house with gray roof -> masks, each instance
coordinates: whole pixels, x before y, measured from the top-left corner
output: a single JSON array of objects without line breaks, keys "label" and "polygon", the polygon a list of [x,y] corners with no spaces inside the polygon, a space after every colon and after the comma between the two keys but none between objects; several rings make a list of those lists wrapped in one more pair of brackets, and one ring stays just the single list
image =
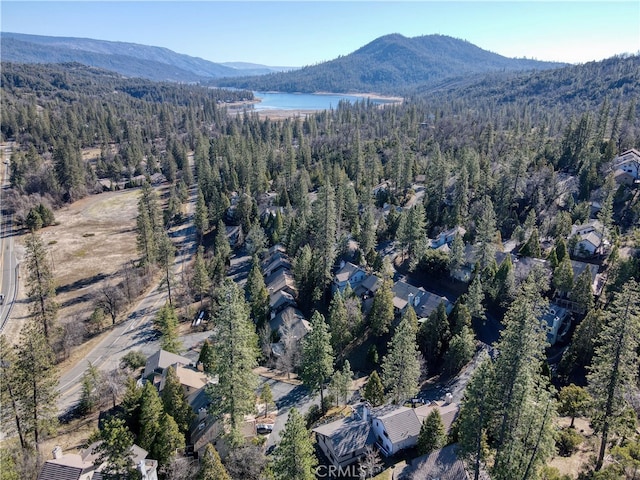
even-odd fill
[{"label": "house with gray roof", "polygon": [[372,427],[376,440],[381,452],[386,456],[391,456],[401,450],[412,447],[416,445],[421,426],[421,422],[413,408],[395,405],[386,405],[375,409],[371,412],[372,420]]},{"label": "house with gray roof", "polygon": [[189,365],[193,362],[185,357],[160,349],[149,357],[148,358],[145,365],[144,378],[148,378],[150,375],[155,374],[161,375],[167,367],[178,365]]},{"label": "house with gray roof", "polygon": [[358,461],[366,452],[367,446],[372,445],[375,441],[375,436],[369,422],[365,416],[364,418],[354,411],[352,415],[340,419],[317,427],[312,430],[316,435],[318,445],[324,454],[331,463],[337,467],[344,467]]},{"label": "house with gray roof", "polygon": [[289,328],[292,335],[299,340],[303,338],[311,329],[311,325],[305,318],[301,311],[292,306],[289,306],[274,316],[274,318],[269,321],[269,325],[272,331],[277,331],[281,336],[284,327]]},{"label": "house with gray roof", "polygon": [[270,295],[282,290],[285,291],[295,298],[298,295],[293,276],[286,270],[282,269],[265,278],[266,287]]},{"label": "house with gray roof", "polygon": [[333,292],[340,291],[342,294],[348,285],[354,290],[364,281],[367,276],[366,271],[360,267],[350,262],[345,262],[336,273],[333,280],[332,289]]},{"label": "house with gray roof", "polygon": [[469,478],[462,461],[458,458],[457,451],[457,445],[453,444],[412,460],[409,464],[400,465],[394,469],[393,478],[397,480],[421,480],[428,479],[451,480],[468,480]]}]

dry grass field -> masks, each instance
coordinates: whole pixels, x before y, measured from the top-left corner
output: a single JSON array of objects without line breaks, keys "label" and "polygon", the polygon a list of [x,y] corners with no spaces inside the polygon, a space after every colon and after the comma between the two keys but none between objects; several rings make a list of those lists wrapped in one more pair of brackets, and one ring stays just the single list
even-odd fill
[{"label": "dry grass field", "polygon": [[[38,232],[50,254],[57,288],[57,301],[60,306],[58,317],[59,322],[64,323],[74,318],[87,318],[94,309],[95,296],[103,286],[113,280],[118,271],[126,264],[137,257],[136,246],[135,221],[137,210],[138,189],[103,193],[87,197],[55,212],[56,225],[45,228]],[[14,317],[20,319],[29,315],[25,303],[20,303],[15,310]],[[21,299],[25,297],[24,282],[21,282]],[[18,243],[24,244],[25,237],[21,236]],[[26,278],[26,273],[22,271],[22,278]]]}]

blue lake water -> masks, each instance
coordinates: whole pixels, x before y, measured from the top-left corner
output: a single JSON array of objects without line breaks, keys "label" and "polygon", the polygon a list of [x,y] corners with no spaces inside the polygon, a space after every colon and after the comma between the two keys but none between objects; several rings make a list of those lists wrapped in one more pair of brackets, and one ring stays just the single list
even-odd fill
[{"label": "blue lake water", "polygon": [[[353,103],[367,98],[358,96],[338,94],[316,94],[294,93],[264,92],[254,92],[254,96],[262,101],[253,105],[254,110],[324,110],[333,108],[337,108],[338,104],[341,100],[346,100]],[[379,99],[370,99],[375,104],[380,104],[393,103],[393,100]]]}]

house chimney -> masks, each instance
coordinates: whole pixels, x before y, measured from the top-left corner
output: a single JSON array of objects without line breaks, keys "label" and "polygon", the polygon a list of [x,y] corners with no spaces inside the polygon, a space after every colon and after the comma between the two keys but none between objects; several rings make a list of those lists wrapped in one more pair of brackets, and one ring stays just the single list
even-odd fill
[{"label": "house chimney", "polygon": [[62,458],[63,454],[63,451],[61,447],[59,446],[55,446],[52,452],[53,458],[54,459],[58,459]]},{"label": "house chimney", "polygon": [[144,480],[148,479],[145,462],[144,460],[141,460],[138,465],[138,469],[141,474],[141,478]]},{"label": "house chimney", "polygon": [[453,400],[452,394],[449,392],[448,391],[445,395],[445,405],[451,404]]}]

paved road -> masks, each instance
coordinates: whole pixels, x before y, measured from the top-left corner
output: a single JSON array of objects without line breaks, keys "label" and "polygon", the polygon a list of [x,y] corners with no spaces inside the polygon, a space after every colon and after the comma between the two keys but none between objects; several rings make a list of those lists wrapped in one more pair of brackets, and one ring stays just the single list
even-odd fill
[{"label": "paved road", "polygon": [[14,241],[12,223],[12,217],[8,215],[3,210],[3,200],[9,187],[9,162],[12,152],[12,142],[1,146],[2,152],[0,160],[0,255],[0,265],[2,273],[0,276],[0,292],[4,297],[4,301],[0,308],[0,332],[2,332],[8,320],[17,294],[18,286],[19,272],[17,258],[14,252]]},{"label": "paved road", "polygon": [[[60,396],[58,402],[59,412],[64,413],[77,404],[80,396],[80,380],[90,363],[102,370],[109,370],[117,367],[122,357],[129,351],[138,350],[148,356],[159,349],[159,342],[152,324],[155,314],[168,298],[166,287],[157,286],[153,289],[133,307],[126,320],[115,326],[109,334],[81,360],[61,377],[59,384]],[[185,264],[195,253],[195,231],[192,220],[197,191],[192,187],[187,208],[187,220],[170,231],[171,237],[178,250],[174,264],[175,279],[180,281],[184,272]],[[184,347],[188,350],[210,336],[212,332],[200,332],[187,335],[181,338]]]},{"label": "paved road", "polygon": [[266,382],[270,386],[276,406],[278,411],[273,430],[268,436],[266,446],[267,448],[280,442],[280,432],[283,430],[287,420],[289,411],[294,407],[303,415],[307,412],[310,406],[314,403],[319,404],[319,393],[312,397],[306,387],[299,385],[294,385],[269,378],[261,377],[260,389]]}]

